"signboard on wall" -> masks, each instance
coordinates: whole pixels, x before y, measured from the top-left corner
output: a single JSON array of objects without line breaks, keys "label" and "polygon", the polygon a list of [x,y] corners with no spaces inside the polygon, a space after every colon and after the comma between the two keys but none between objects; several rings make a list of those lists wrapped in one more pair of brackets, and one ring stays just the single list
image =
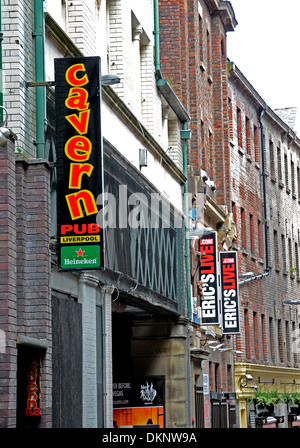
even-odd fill
[{"label": "signboard on wall", "polygon": [[237,253],[233,251],[231,252],[220,252],[220,266],[221,288],[222,317],[223,334],[236,334],[240,333],[239,314],[239,303],[238,282]]},{"label": "signboard on wall", "polygon": [[211,325],[219,323],[218,291],[218,265],[217,242],[217,232],[212,232],[199,238],[199,250],[201,254],[201,262],[199,276],[202,286],[203,296],[201,300],[201,325]]},{"label": "signboard on wall", "polygon": [[28,365],[26,372],[26,377],[27,381],[26,390],[27,396],[26,403],[25,416],[39,416],[42,414],[41,405],[41,376],[40,359],[36,358],[38,359],[31,360]]},{"label": "signboard on wall", "polygon": [[98,208],[96,204],[97,196],[103,192],[103,179],[102,146],[100,113],[101,87],[100,57],[80,57],[78,58],[63,58],[55,59],[55,93],[56,127],[57,175],[57,231],[59,266],[59,270],[91,270],[103,268],[103,231],[96,222]]},{"label": "signboard on wall", "polygon": [[136,428],[156,428],[163,428],[165,425],[165,376],[145,376],[136,378],[124,378],[114,381],[113,386],[113,419],[115,428],[123,428],[127,427]]}]

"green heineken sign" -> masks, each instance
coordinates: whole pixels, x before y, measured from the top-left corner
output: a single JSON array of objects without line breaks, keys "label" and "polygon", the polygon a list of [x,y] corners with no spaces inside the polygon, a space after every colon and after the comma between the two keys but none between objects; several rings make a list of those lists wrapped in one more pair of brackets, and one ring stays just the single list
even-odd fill
[{"label": "green heineken sign", "polygon": [[84,268],[99,268],[100,264],[100,246],[85,245],[83,246],[67,246],[61,248],[61,265],[63,269],[73,269]]},{"label": "green heineken sign", "polygon": [[77,58],[61,58],[55,59],[55,91],[56,125],[57,186],[57,234],[58,270],[96,270],[104,268],[103,228],[97,220],[98,213],[97,198],[103,191],[102,139],[101,128],[101,73],[99,57],[81,57]]}]

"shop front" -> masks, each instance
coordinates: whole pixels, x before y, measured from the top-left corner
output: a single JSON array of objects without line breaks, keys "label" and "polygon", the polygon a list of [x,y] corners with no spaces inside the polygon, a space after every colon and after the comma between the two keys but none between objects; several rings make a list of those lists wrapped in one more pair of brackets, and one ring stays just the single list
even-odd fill
[{"label": "shop front", "polygon": [[297,427],[300,413],[299,403],[300,397],[300,375],[298,369],[242,363],[236,363],[235,368],[235,384],[239,410],[239,426],[242,428],[278,428]]}]

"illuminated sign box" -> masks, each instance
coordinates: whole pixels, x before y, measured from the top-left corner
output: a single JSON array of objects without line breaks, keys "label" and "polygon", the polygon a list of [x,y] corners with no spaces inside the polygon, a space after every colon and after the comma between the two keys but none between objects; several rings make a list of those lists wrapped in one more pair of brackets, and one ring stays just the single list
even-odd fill
[{"label": "illuminated sign box", "polygon": [[55,92],[56,126],[57,178],[57,220],[58,262],[59,270],[91,270],[103,268],[103,230],[97,223],[98,208],[96,204],[97,196],[103,192],[103,164],[101,128],[101,73],[99,57],[80,57],[78,58],[63,58],[55,59]]},{"label": "illuminated sign box", "polygon": [[220,266],[221,288],[222,318],[223,334],[240,334],[239,311],[239,301],[238,280],[237,257],[237,253],[233,251],[231,252],[220,252]]},{"label": "illuminated sign box", "polygon": [[219,323],[218,291],[218,271],[217,238],[217,232],[212,232],[200,238],[199,239],[199,250],[201,254],[201,263],[199,275],[200,280],[202,283],[203,297],[201,301],[201,325],[211,325]]}]

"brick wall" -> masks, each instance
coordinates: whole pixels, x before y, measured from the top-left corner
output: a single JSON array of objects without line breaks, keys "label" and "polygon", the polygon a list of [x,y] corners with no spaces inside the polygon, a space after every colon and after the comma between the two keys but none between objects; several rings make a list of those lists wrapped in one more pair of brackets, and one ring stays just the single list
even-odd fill
[{"label": "brick wall", "polygon": [[18,244],[17,255],[17,281],[18,303],[17,312],[18,334],[31,337],[40,340],[47,340],[48,347],[43,356],[42,375],[43,412],[40,427],[51,427],[52,415],[52,383],[52,360],[51,355],[52,349],[51,292],[51,260],[49,247],[50,239],[50,172],[46,163],[32,161],[28,163],[23,159],[19,158],[16,168],[17,196],[17,240]]},{"label": "brick wall", "polygon": [[77,47],[87,56],[94,56],[96,53],[96,46],[97,24],[96,20],[97,16],[96,11],[96,3],[94,0],[93,2],[84,0],[74,0],[68,3],[66,14],[67,14],[67,30],[68,34]]},{"label": "brick wall", "polygon": [[226,40],[226,35],[222,21],[219,15],[212,15],[205,1],[200,2],[192,0],[187,1],[171,0],[167,2],[159,2],[161,55],[161,67],[164,76],[171,79],[174,85],[174,90],[188,111],[191,118],[189,125],[192,131],[192,136],[189,148],[188,161],[193,175],[200,176],[201,169],[207,172],[210,178],[216,181],[217,186],[216,195],[217,203],[230,206],[229,177],[228,128]]},{"label": "brick wall", "polygon": [[0,427],[14,427],[16,416],[16,380],[17,358],[16,340],[17,328],[17,305],[16,268],[17,264],[16,241],[16,185],[14,151],[14,146],[11,141],[6,147],[0,147],[0,240],[1,244],[0,253],[0,333],[1,340],[0,361]]},{"label": "brick wall", "polygon": [[43,415],[40,423],[41,427],[51,426],[51,406],[52,398],[51,375],[52,364],[51,355],[51,308],[50,278],[49,235],[49,169],[43,164],[29,164],[22,161],[16,163],[15,156],[15,148],[13,142],[9,141],[6,147],[0,147],[0,239],[1,243],[0,256],[0,335],[1,339],[0,362],[1,378],[0,427],[15,427],[17,415],[17,341],[19,336],[27,336],[36,340],[43,339],[47,341],[49,347],[43,357],[42,397]]},{"label": "brick wall", "polygon": [[11,1],[5,0],[2,6],[2,19],[3,41],[2,45],[3,51],[3,74],[4,104],[8,113],[8,127],[14,131],[18,138],[16,145],[34,156],[36,150],[33,143],[35,139],[35,126],[31,126],[35,121],[35,93],[34,89],[26,88],[25,81],[34,81],[35,77],[34,68],[34,60],[34,39],[32,35],[33,31],[33,2],[19,1],[15,0]]},{"label": "brick wall", "polygon": [[[230,77],[229,95],[232,113],[231,132],[231,192],[232,207],[237,227],[237,248],[239,252],[239,272],[263,273],[268,264],[271,271],[267,277],[240,286],[241,308],[241,334],[237,341],[238,348],[244,352],[242,358],[247,361],[257,363],[267,362],[284,366],[298,366],[298,357],[294,350],[292,338],[299,327],[299,323],[295,308],[281,303],[286,299],[298,299],[300,282],[298,266],[299,254],[299,198],[297,172],[299,165],[298,147],[300,143],[298,139],[294,140],[289,139],[287,126],[268,107],[262,118],[264,151],[259,140],[259,159],[258,154],[257,132],[260,128],[258,118],[259,104],[253,90],[249,89],[248,96],[232,73]],[[263,172],[262,155],[265,161],[266,207],[266,227],[264,221]],[[268,253],[266,253],[265,240],[267,234]],[[294,169],[294,181],[292,174],[290,169]]]}]

